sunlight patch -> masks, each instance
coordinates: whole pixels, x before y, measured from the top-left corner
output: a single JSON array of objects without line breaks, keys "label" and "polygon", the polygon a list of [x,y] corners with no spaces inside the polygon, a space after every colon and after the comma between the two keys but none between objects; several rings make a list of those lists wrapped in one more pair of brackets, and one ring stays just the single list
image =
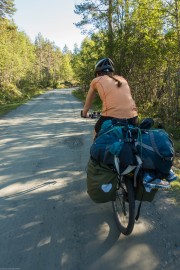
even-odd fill
[{"label": "sunlight patch", "polygon": [[141,219],[140,219],[136,222],[135,223],[133,231],[133,234],[137,236],[138,235],[140,235],[146,233],[148,232],[146,231],[150,231],[154,228],[154,224],[152,222],[148,222],[148,221],[143,219],[142,217]]},{"label": "sunlight patch", "polygon": [[148,266],[152,266],[149,268],[152,269],[156,269],[159,263],[157,259],[154,255],[153,251],[145,244],[141,244],[137,245],[133,246],[133,247],[128,249],[127,255],[125,256],[123,261],[121,263],[120,267],[123,269],[125,269],[132,266],[138,265],[138,270],[140,270],[149,269]]},{"label": "sunlight patch", "polygon": [[33,227],[33,226],[41,224],[41,221],[33,221],[35,222],[31,222],[22,226],[21,228],[26,229]]},{"label": "sunlight patch", "polygon": [[109,227],[108,223],[104,222],[100,227],[99,231],[98,232],[98,238],[102,241],[106,240],[107,236],[108,236],[110,231],[110,227]]},{"label": "sunlight patch", "polygon": [[61,262],[61,266],[62,266],[68,262],[68,254],[64,252],[62,255]]},{"label": "sunlight patch", "polygon": [[51,240],[51,237],[49,236],[47,237],[46,237],[40,241],[37,245],[37,247],[41,247],[45,245],[50,244]]}]

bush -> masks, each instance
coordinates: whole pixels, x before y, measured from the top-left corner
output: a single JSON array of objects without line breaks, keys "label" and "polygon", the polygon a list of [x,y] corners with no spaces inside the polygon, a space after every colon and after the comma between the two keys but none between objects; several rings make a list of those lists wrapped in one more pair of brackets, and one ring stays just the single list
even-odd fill
[{"label": "bush", "polygon": [[23,98],[23,94],[22,93],[16,86],[12,84],[4,85],[2,83],[0,90],[0,104],[5,104],[12,103],[14,101],[18,101],[22,99]]}]

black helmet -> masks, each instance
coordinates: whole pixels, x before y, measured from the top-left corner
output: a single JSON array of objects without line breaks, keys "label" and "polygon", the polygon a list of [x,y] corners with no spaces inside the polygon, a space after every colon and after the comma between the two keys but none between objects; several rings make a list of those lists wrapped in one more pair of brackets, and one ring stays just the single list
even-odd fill
[{"label": "black helmet", "polygon": [[114,72],[114,65],[111,59],[109,58],[104,58],[100,60],[99,60],[95,66],[95,77],[97,73],[106,71],[109,72]]}]

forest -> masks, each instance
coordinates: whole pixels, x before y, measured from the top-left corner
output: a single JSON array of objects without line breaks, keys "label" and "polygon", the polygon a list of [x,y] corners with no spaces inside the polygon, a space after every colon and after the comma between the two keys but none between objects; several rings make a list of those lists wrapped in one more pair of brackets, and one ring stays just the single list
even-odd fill
[{"label": "forest", "polygon": [[75,24],[86,36],[82,43],[80,49],[75,43],[73,52],[69,50],[67,46],[61,51],[56,45],[44,37],[39,32],[33,44],[25,33],[20,31],[13,21],[13,15],[16,11],[14,0],[0,0],[0,107],[10,104],[21,102],[33,96],[41,90],[74,86],[78,86],[78,92],[85,96],[90,82],[94,76],[94,65],[100,58],[109,57],[114,61],[116,72],[127,79],[131,87],[133,96],[136,102],[142,116],[150,116],[159,119],[167,127],[172,130],[176,139],[180,139],[180,65],[180,0],[95,0],[97,1],[85,0],[74,6],[74,12],[79,15],[79,22]]}]

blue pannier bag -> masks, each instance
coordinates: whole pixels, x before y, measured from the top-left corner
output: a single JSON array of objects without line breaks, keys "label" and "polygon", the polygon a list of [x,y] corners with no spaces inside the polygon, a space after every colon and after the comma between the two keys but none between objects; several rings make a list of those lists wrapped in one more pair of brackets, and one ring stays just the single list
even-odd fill
[{"label": "blue pannier bag", "polygon": [[136,143],[136,148],[140,157],[141,157],[143,163],[142,166],[145,169],[155,170],[163,176],[169,175],[168,174],[173,163],[174,155],[174,150],[173,143],[168,134],[165,130],[161,129],[151,129],[149,130],[141,130],[141,135]]},{"label": "blue pannier bag", "polygon": [[114,155],[118,156],[124,143],[123,139],[124,139],[122,129],[119,125],[117,127],[113,125],[111,120],[108,120],[103,123],[100,131],[98,134],[98,136],[93,143],[90,149],[90,154],[92,158],[98,162],[102,162],[102,163],[110,165],[110,164],[114,164]]},{"label": "blue pannier bag", "polygon": [[99,132],[98,136],[93,143],[90,149],[90,154],[92,158],[98,162],[100,162],[107,165],[113,165],[114,163],[114,156],[118,157],[120,162],[120,171],[124,171],[128,165],[137,165],[137,161],[135,156],[135,152],[137,152],[134,146],[134,144],[130,138],[129,134],[134,131],[137,131],[137,128],[133,126],[127,126],[129,125],[124,126],[114,125],[112,121],[113,120],[106,120],[102,125],[100,132]]}]

